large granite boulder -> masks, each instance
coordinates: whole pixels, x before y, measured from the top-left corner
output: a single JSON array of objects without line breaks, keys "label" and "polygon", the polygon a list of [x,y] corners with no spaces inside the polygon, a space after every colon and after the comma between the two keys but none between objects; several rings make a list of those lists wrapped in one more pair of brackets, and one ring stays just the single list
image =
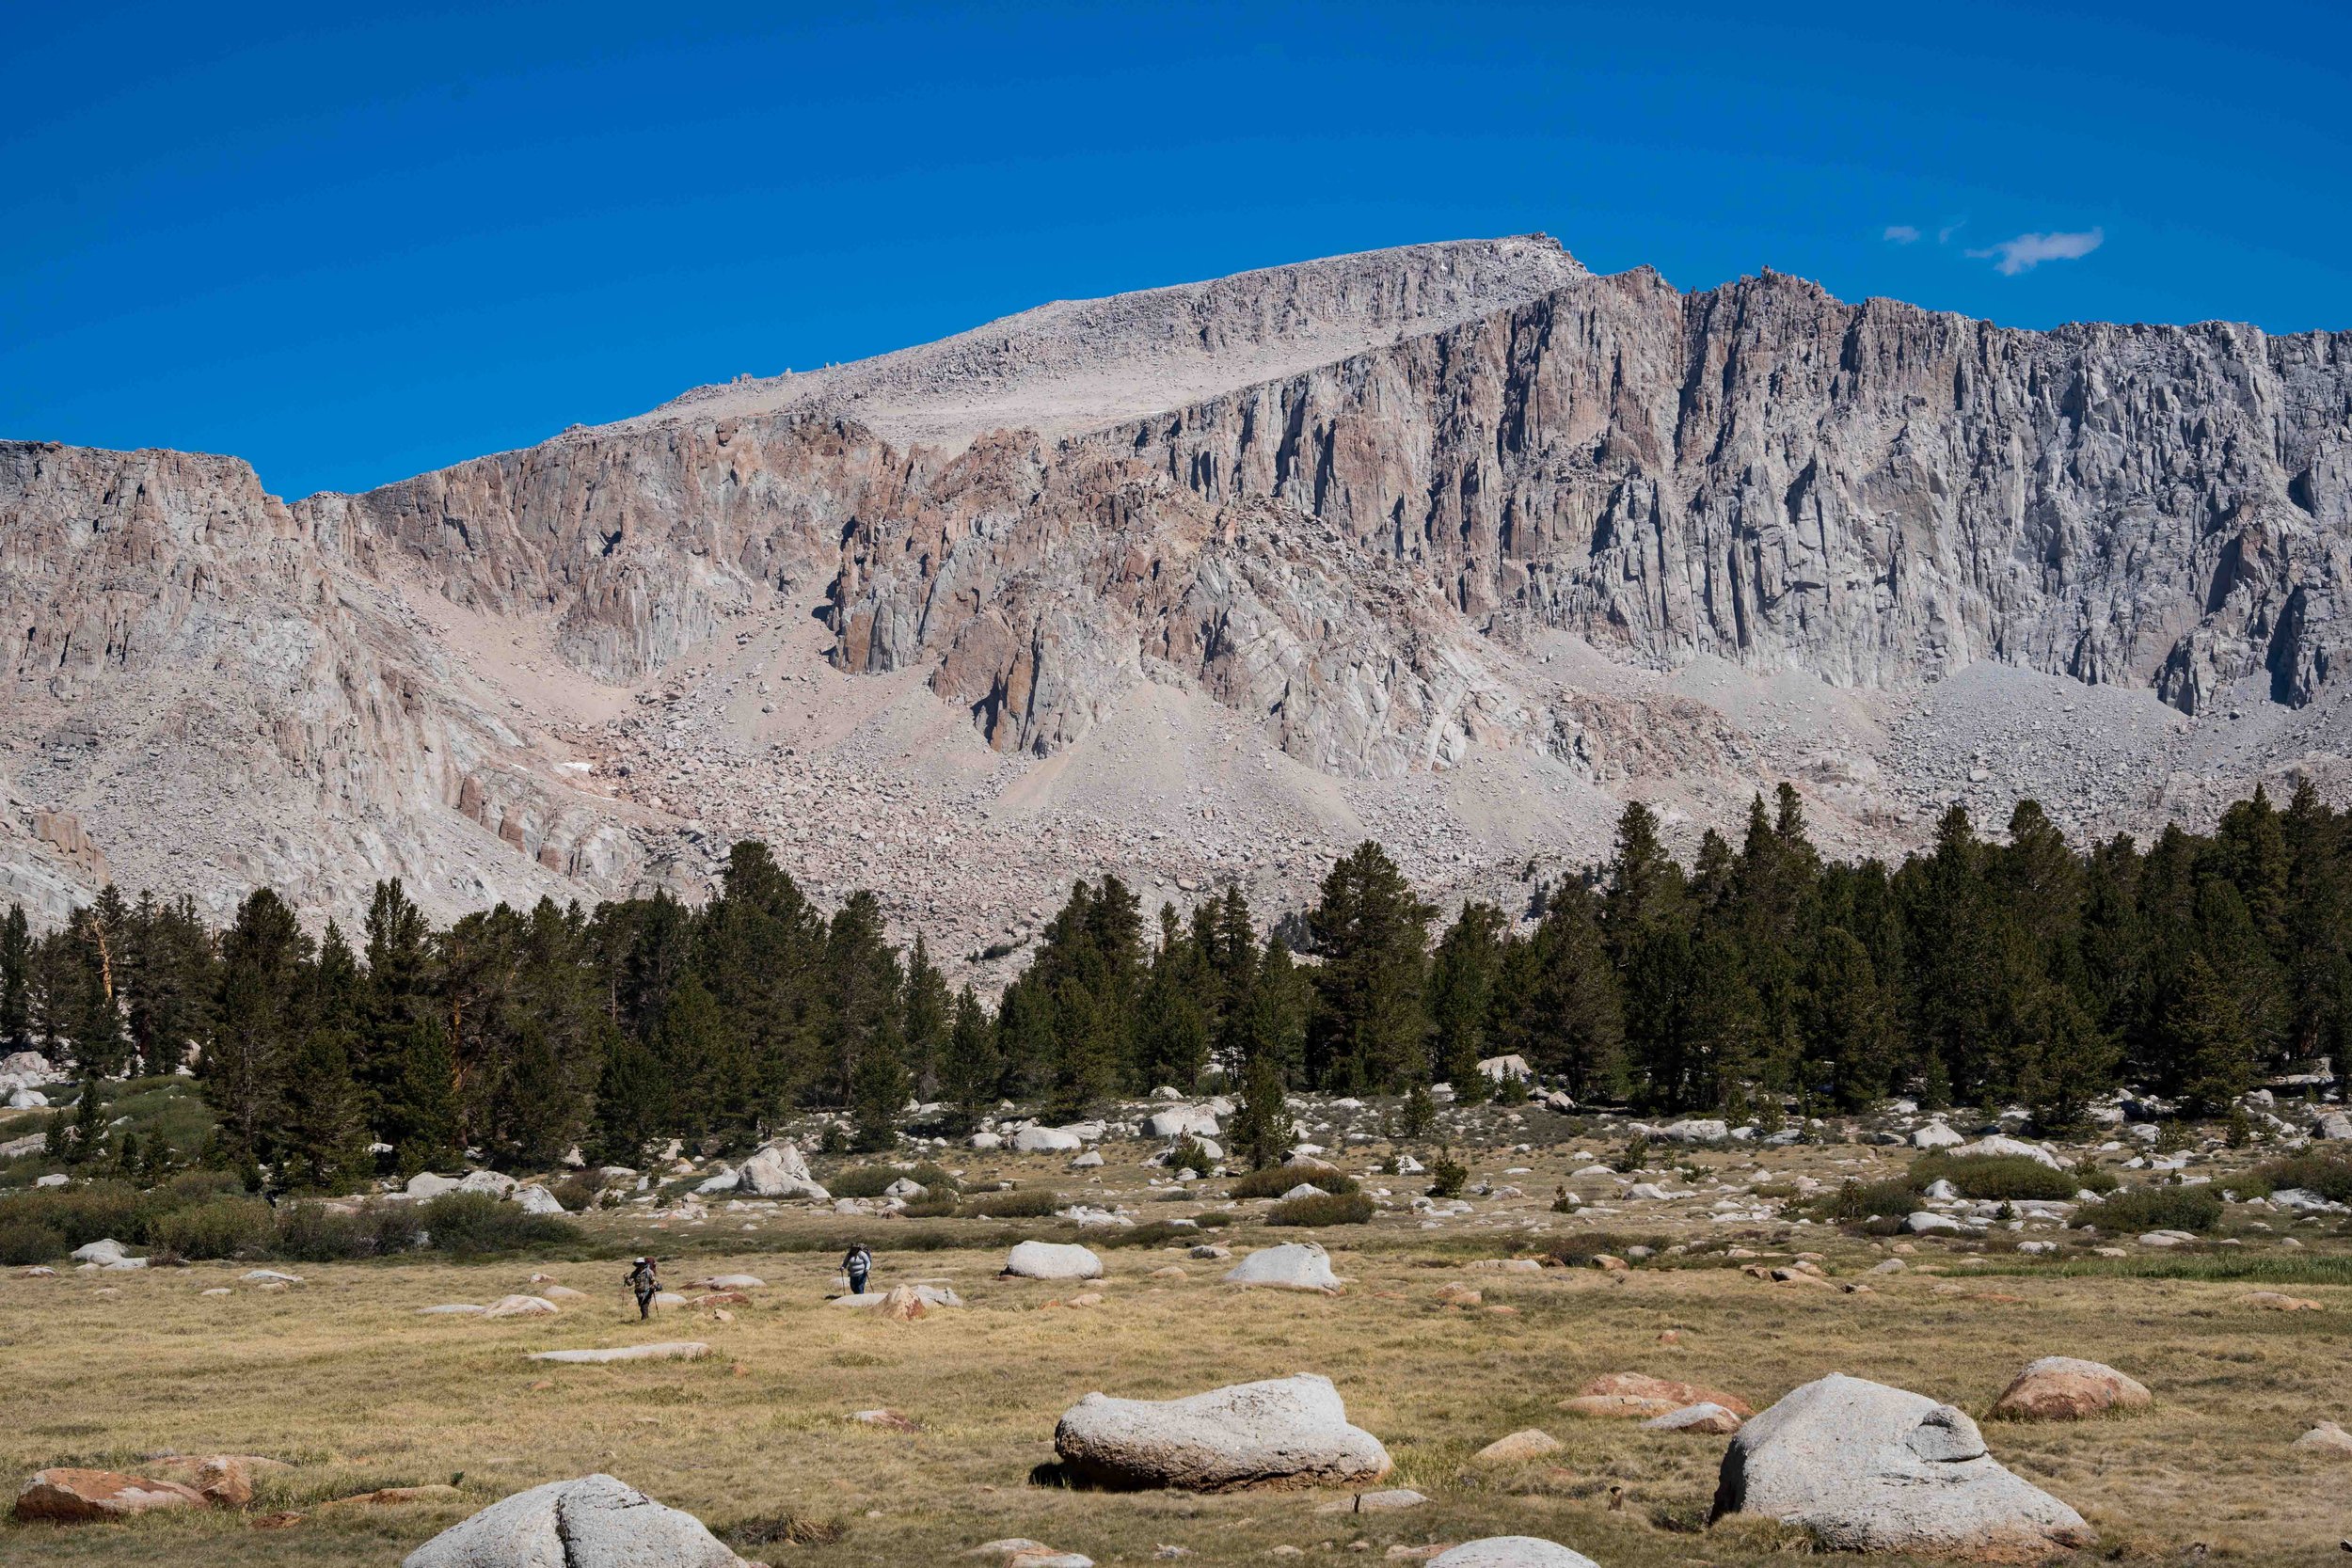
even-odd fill
[{"label": "large granite boulder", "polygon": [[1343,1281],[1333,1274],[1326,1249],[1317,1243],[1286,1243],[1251,1253],[1222,1276],[1226,1283],[1246,1286],[1337,1293],[1343,1289]]},{"label": "large granite boulder", "polygon": [[1520,1536],[1500,1536],[1478,1539],[1454,1546],[1430,1560],[1430,1568],[1598,1568],[1592,1560],[1576,1551],[1545,1539]]},{"label": "large granite boulder", "polygon": [[1089,1249],[1080,1244],[1026,1241],[1015,1244],[1009,1253],[1004,1274],[1017,1277],[1051,1280],[1092,1279],[1101,1277],[1104,1268],[1098,1257]]},{"label": "large granite boulder", "polygon": [[1348,1423],[1343,1400],[1331,1383],[1318,1374],[1300,1375],[1233,1386],[1170,1401],[1121,1400],[1091,1392],[1061,1418],[1055,1433],[1056,1449],[1071,1471],[1095,1483],[1123,1487],[1164,1487],[1213,1492],[1244,1488],[1357,1484],[1379,1479],[1391,1469],[1390,1457],[1376,1437]]},{"label": "large granite boulder", "polygon": [[2112,1412],[2146,1408],[2153,1400],[2149,1390],[2137,1381],[2104,1364],[2064,1356],[2045,1356],[2029,1363],[2000,1396],[1989,1413],[1993,1418],[2025,1420],[2074,1420]]},{"label": "large granite boulder", "polygon": [[510,1496],[432,1539],[404,1559],[404,1568],[746,1568],[742,1560],[689,1513],[661,1505],[608,1475],[598,1474],[549,1483]]},{"label": "large granite boulder", "polygon": [[2010,1473],[1990,1456],[1976,1424],[1964,1412],[1917,1394],[1835,1373],[1802,1386],[1743,1425],[1724,1457],[1712,1514],[1754,1513],[1801,1527],[1830,1549],[1954,1554],[2025,1561],[2095,1543],[2096,1535],[2072,1508]]},{"label": "large granite boulder", "polygon": [[791,1142],[777,1141],[764,1147],[744,1162],[737,1174],[735,1190],[750,1196],[771,1198],[790,1198],[822,1202],[831,1200],[829,1192],[815,1180],[801,1150]]}]

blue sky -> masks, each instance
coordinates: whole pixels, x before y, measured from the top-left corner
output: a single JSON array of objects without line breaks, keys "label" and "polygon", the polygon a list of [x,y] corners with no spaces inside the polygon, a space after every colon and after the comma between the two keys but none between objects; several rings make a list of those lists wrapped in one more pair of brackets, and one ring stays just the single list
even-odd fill
[{"label": "blue sky", "polygon": [[853,357],[943,335],[1026,306],[1408,241],[1547,230],[1597,271],[1650,263],[1683,289],[1707,288],[1767,266],[1817,278],[1849,300],[1880,293],[2031,327],[2071,320],[2249,320],[2276,332],[2352,325],[2352,7],[1930,7],[1386,5],[891,6],[36,7],[19,0],[0,68],[0,436],[235,451],[283,495],[355,488],[644,409],[694,384]]}]

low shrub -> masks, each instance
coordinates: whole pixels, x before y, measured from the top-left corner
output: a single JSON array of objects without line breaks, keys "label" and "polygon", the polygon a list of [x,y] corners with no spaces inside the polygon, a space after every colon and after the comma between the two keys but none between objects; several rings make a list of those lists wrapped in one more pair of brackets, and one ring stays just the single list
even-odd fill
[{"label": "low shrub", "polygon": [[1171,1173],[1187,1168],[1205,1176],[1219,1164],[1194,1138],[1186,1137],[1173,1147],[1162,1164],[1164,1168]]},{"label": "low shrub", "polygon": [[993,1219],[1035,1218],[1051,1216],[1067,1204],[1060,1195],[1046,1190],[1023,1189],[1009,1192],[976,1195],[963,1200],[959,1210],[961,1217]]},{"label": "low shrub", "polygon": [[1976,1155],[1961,1157],[1929,1153],[1913,1162],[1909,1175],[1915,1190],[1922,1190],[1938,1179],[1947,1180],[1962,1196],[1972,1199],[2071,1201],[2084,1182],[2075,1172],[2050,1167],[2027,1155]]},{"label": "low shrub", "polygon": [[1133,1227],[1106,1232],[1090,1233],[1093,1243],[1116,1247],[1152,1247],[1193,1244],[1200,1240],[1198,1227],[1174,1224],[1167,1221],[1153,1221]]},{"label": "low shrub", "polygon": [[459,1257],[519,1250],[527,1247],[580,1242],[584,1234],[573,1221],[558,1216],[528,1213],[518,1206],[482,1193],[450,1192],[419,1207],[418,1217],[433,1249]]},{"label": "low shrub", "polygon": [[2137,1232],[2169,1229],[2201,1233],[2213,1229],[2222,1218],[2223,1205],[2217,1192],[2210,1185],[2137,1187],[2121,1191],[2095,1204],[2086,1204],[2076,1212],[2071,1223],[2077,1227],[2096,1227],[2104,1230]]},{"label": "low shrub", "polygon": [[1831,1223],[1856,1224],[1874,1218],[1899,1218],[1918,1208],[1922,1186],[1906,1178],[1867,1182],[1850,1178],[1834,1191],[1818,1196],[1811,1205],[1815,1217]]},{"label": "low shrub", "polygon": [[1272,1226],[1311,1227],[1368,1224],[1375,1210],[1372,1199],[1359,1192],[1351,1191],[1343,1193],[1322,1192],[1313,1196],[1286,1199],[1276,1204],[1265,1213],[1265,1223]]},{"label": "low shrub", "polygon": [[48,1263],[64,1257],[70,1250],[65,1232],[55,1226],[28,1217],[8,1217],[0,1220],[0,1266],[25,1266]]},{"label": "low shrub", "polygon": [[869,1198],[882,1196],[890,1185],[904,1178],[925,1187],[930,1196],[952,1196],[960,1190],[955,1179],[936,1164],[926,1163],[903,1169],[884,1164],[870,1164],[844,1167],[823,1180],[823,1185],[835,1196]]},{"label": "low shrub", "polygon": [[274,1212],[265,1200],[239,1196],[215,1196],[183,1207],[167,1210],[154,1216],[148,1227],[147,1243],[185,1259],[221,1259],[262,1254],[276,1239]]},{"label": "low shrub", "polygon": [[[2307,1152],[2272,1161],[2258,1166],[2252,1174],[2267,1184],[2267,1191],[2304,1189],[2334,1202],[2352,1202],[2352,1155],[2316,1151]],[[2233,1180],[2233,1186],[2241,1193],[2253,1196],[2243,1183]]]},{"label": "low shrub", "polygon": [[393,1256],[418,1247],[424,1225],[418,1206],[409,1204],[369,1204],[346,1212],[312,1202],[281,1203],[276,1212],[277,1229],[271,1250],[276,1257],[288,1261],[325,1262]]},{"label": "low shrub", "polygon": [[929,1194],[923,1197],[908,1202],[901,1211],[902,1217],[911,1219],[953,1218],[960,1211],[959,1199],[952,1194]]},{"label": "low shrub", "polygon": [[1595,1230],[1551,1239],[1545,1244],[1545,1254],[1561,1264],[1571,1267],[1589,1267],[1597,1257],[1605,1256],[1627,1259],[1631,1248],[1646,1246],[1654,1253],[1662,1251],[1667,1243],[1664,1237],[1600,1230]]},{"label": "low shrub", "polygon": [[1451,1157],[1450,1153],[1441,1152],[1428,1168],[1432,1180],[1425,1196],[1435,1198],[1452,1198],[1460,1196],[1468,1179],[1468,1167]]},{"label": "low shrub", "polygon": [[1236,1199],[1279,1197],[1301,1184],[1312,1186],[1328,1195],[1353,1194],[1358,1190],[1358,1182],[1352,1178],[1341,1173],[1285,1166],[1271,1166],[1249,1172],[1232,1180],[1229,1196]]},{"label": "low shrub", "polygon": [[147,1234],[146,1218],[151,1208],[128,1182],[99,1180],[20,1193],[0,1200],[0,1223],[20,1224],[54,1229],[61,1235],[67,1251],[97,1240],[111,1238],[129,1245],[144,1244]]}]

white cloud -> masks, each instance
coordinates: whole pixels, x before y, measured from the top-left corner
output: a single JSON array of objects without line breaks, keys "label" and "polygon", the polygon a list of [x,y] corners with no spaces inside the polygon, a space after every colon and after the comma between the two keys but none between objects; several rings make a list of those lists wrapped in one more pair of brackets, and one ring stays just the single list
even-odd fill
[{"label": "white cloud", "polygon": [[1905,224],[1889,225],[1883,230],[1883,238],[1886,241],[1902,245],[1909,245],[1916,242],[1922,235],[1916,227]]},{"label": "white cloud", "polygon": [[1970,249],[1965,253],[1972,258],[1995,260],[1995,270],[2004,276],[2014,276],[2031,270],[2042,261],[2081,259],[2104,244],[2104,229],[2096,228],[2087,231],[2027,232],[1983,249]]},{"label": "white cloud", "polygon": [[1939,245],[1947,244],[1952,238],[1965,224],[1967,220],[1963,218],[1939,228],[1936,238]]}]

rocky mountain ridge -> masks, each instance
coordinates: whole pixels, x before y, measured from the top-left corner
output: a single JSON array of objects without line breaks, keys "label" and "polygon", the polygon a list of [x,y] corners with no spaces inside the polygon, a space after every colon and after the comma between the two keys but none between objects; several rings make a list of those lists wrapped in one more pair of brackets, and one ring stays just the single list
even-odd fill
[{"label": "rocky mountain ridge", "polygon": [[2255,779],[2300,769],[2341,793],[2345,724],[2336,619],[2352,522],[2352,337],[2208,325],[2015,331],[1876,299],[1854,307],[1777,274],[1683,295],[1648,270],[1602,277],[1538,237],[1412,247],[1036,311],[872,362],[694,392],[648,415],[354,495],[279,503],[234,459],[0,444],[0,603],[22,626],[1,731],[0,892],[54,916],[105,878],[222,900],[266,880],[315,912],[347,912],[375,876],[402,874],[433,908],[699,885],[727,839],[762,832],[820,887],[883,886],[897,920],[960,952],[1012,942],[1066,878],[1110,868],[1171,899],[1237,878],[1271,907],[1296,900],[1330,848],[1371,832],[1445,893],[1520,897],[1525,880],[1599,858],[1619,799],[1641,794],[1688,826],[1726,820],[1758,784],[1797,781],[1833,846],[1899,853],[1952,798],[1994,819],[2028,791],[2080,832],[2193,819]]}]

